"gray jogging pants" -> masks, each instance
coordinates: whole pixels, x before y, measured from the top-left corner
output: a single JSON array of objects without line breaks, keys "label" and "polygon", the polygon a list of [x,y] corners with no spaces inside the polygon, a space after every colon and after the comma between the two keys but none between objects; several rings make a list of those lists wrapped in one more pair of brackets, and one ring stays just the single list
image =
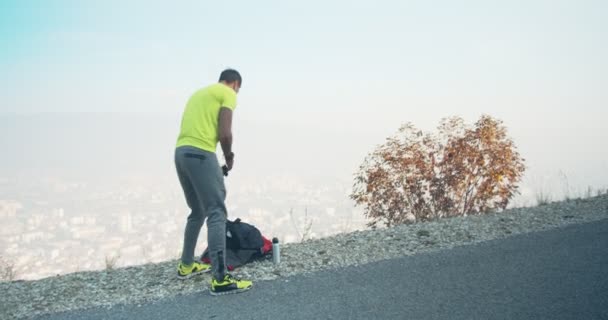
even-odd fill
[{"label": "gray jogging pants", "polygon": [[189,146],[182,146],[175,149],[175,163],[180,183],[184,192],[187,203],[191,211],[186,223],[181,261],[187,265],[193,263],[195,247],[203,224],[207,218],[208,240],[208,245],[213,275],[217,279],[223,279],[225,272],[225,266],[226,226],[227,212],[225,204],[226,192],[223,175],[216,154],[197,148]]}]

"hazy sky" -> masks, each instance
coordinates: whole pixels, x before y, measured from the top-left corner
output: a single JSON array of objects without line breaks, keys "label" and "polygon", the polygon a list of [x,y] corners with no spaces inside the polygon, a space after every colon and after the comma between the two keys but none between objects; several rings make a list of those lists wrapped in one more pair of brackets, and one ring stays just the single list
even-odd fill
[{"label": "hazy sky", "polygon": [[[216,80],[220,71],[227,66],[239,69],[244,77],[236,123],[261,125],[283,131],[270,141],[251,141],[244,137],[240,143],[258,143],[261,149],[282,148],[286,152],[324,153],[317,156],[331,159],[346,147],[361,156],[376,144],[407,120],[424,129],[433,129],[441,117],[459,115],[472,122],[483,112],[504,120],[533,173],[564,171],[582,184],[608,185],[608,89],[608,1],[513,1],[308,1],[171,1],[3,1],[0,5],[0,114],[70,111],[180,113],[189,95],[195,89]],[[310,134],[312,139],[294,147],[285,137]],[[348,164],[359,163],[362,159],[354,158]],[[344,138],[337,142],[332,133]]]}]

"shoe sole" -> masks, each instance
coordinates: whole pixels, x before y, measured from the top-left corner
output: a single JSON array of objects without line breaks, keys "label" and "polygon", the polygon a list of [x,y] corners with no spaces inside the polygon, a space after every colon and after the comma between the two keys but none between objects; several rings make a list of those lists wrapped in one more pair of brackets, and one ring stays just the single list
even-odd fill
[{"label": "shoe sole", "polygon": [[211,290],[209,290],[210,294],[213,296],[220,296],[227,295],[236,294],[248,291],[253,287],[251,286],[246,288],[233,290],[222,292],[215,292]]},{"label": "shoe sole", "polygon": [[190,278],[194,276],[206,273],[208,273],[212,270],[210,269],[205,269],[207,270],[202,270],[198,272],[194,272],[184,276],[178,274],[177,277],[180,280],[185,280]]}]

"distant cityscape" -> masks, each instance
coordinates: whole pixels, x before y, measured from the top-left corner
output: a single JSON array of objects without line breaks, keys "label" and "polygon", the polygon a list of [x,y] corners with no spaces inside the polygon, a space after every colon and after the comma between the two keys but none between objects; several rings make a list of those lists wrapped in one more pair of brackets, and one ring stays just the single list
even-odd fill
[{"label": "distant cityscape", "polygon": [[[14,264],[17,279],[31,280],[71,272],[129,266],[178,258],[181,250],[183,230],[188,212],[181,189],[176,180],[159,178],[149,179],[138,178],[90,181],[67,180],[63,178],[21,179],[0,177],[0,249],[5,260]],[[288,176],[273,176],[261,181],[244,179],[227,183],[229,219],[240,218],[255,225],[268,237],[278,237],[284,243],[301,241],[303,237],[314,238],[365,228],[365,220],[360,210],[354,208],[348,196],[350,189],[350,181],[327,184],[312,183]],[[206,248],[206,227],[203,227],[197,248],[198,255]]]}]

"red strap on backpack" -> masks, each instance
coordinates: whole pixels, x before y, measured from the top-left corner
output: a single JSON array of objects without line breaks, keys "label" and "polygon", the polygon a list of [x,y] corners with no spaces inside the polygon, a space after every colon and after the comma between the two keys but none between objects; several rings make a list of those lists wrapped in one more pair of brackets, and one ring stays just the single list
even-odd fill
[{"label": "red strap on backpack", "polygon": [[264,244],[262,248],[262,254],[266,254],[270,252],[272,249],[272,242],[268,239],[263,236],[262,237]]}]

